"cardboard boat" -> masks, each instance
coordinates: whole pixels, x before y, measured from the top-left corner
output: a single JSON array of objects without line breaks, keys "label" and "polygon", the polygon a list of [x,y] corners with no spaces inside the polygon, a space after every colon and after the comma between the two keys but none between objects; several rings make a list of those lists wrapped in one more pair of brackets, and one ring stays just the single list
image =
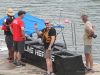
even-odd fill
[{"label": "cardboard boat", "polygon": [[[62,43],[55,43],[55,44],[52,54],[52,58],[51,56],[53,63],[53,69],[55,74],[58,75],[85,75],[85,70],[82,58],[82,55],[78,54],[79,53],[72,52],[66,49],[65,45]],[[46,62],[44,56],[43,58],[44,52],[44,48],[43,43],[39,40],[31,38],[33,37],[26,36],[25,47],[25,51],[22,55],[22,61],[29,63],[30,63],[39,67],[46,70]]]}]

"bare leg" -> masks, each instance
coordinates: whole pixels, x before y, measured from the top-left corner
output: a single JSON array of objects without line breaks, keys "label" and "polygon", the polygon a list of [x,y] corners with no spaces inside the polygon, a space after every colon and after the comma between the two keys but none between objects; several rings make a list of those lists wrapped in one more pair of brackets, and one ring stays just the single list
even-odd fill
[{"label": "bare leg", "polygon": [[21,60],[21,53],[19,51],[17,55],[18,60]]},{"label": "bare leg", "polygon": [[91,53],[87,56],[89,56],[90,66],[91,69],[93,69],[93,60],[92,53]]},{"label": "bare leg", "polygon": [[8,47],[8,53],[10,59],[10,51]]},{"label": "bare leg", "polygon": [[53,72],[52,61],[52,59],[50,59],[50,72]]},{"label": "bare leg", "polygon": [[14,52],[14,59],[17,59],[17,53],[19,52]]},{"label": "bare leg", "polygon": [[9,47],[10,54],[10,58],[14,58],[14,50],[12,46],[10,49]]},{"label": "bare leg", "polygon": [[85,57],[86,63],[86,67],[89,67],[89,61],[88,54],[85,53]]},{"label": "bare leg", "polygon": [[50,72],[51,66],[50,68],[51,64],[50,65],[51,62],[49,58],[46,58],[47,69],[47,73],[50,74]]}]

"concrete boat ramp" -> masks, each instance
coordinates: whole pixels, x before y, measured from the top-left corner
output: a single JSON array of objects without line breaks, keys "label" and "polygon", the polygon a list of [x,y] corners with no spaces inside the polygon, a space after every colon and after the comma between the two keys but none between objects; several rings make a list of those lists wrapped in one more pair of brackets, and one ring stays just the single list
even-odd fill
[{"label": "concrete boat ramp", "polygon": [[46,71],[33,65],[27,64],[27,62],[25,67],[20,67],[18,68],[14,66],[13,67],[13,63],[9,63],[8,59],[7,61],[8,53],[7,51],[0,51],[0,75],[44,75],[44,74]]},{"label": "concrete boat ramp", "polygon": [[[8,56],[8,51],[0,51],[0,75],[44,75],[44,74],[46,71],[40,68],[33,65],[31,65],[27,63],[26,62],[26,66],[24,67],[16,68],[18,67],[13,66],[13,63],[8,63],[10,62],[6,59]],[[89,73],[85,75],[100,75],[100,71],[99,73],[100,69],[100,64],[94,64],[94,67],[95,73]]]},{"label": "concrete boat ramp", "polygon": [[95,72],[93,73],[89,73],[85,75],[100,75],[100,64],[94,64],[94,66],[93,67]]}]

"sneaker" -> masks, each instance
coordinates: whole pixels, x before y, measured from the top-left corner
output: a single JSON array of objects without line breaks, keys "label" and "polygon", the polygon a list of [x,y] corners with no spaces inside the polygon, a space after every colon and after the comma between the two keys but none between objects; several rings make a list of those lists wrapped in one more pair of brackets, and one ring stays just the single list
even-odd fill
[{"label": "sneaker", "polygon": [[44,75],[51,75],[51,73],[49,74],[46,72]]},{"label": "sneaker", "polygon": [[91,69],[89,67],[85,67],[86,72],[87,71]]},{"label": "sneaker", "polygon": [[9,60],[9,62],[14,62],[14,60]]},{"label": "sneaker", "polygon": [[89,72],[94,73],[94,70],[92,69],[90,69]]},{"label": "sneaker", "polygon": [[26,66],[26,64],[22,64],[22,63],[19,64],[17,63],[16,67]]},{"label": "sneaker", "polygon": [[11,60],[13,58],[7,58],[7,60]]},{"label": "sneaker", "polygon": [[17,62],[14,62],[13,65],[16,66],[17,64]]},{"label": "sneaker", "polygon": [[94,73],[94,70],[93,69],[89,69],[86,73],[86,74],[89,73]]},{"label": "sneaker", "polygon": [[54,75],[54,72],[50,72],[51,75]]}]

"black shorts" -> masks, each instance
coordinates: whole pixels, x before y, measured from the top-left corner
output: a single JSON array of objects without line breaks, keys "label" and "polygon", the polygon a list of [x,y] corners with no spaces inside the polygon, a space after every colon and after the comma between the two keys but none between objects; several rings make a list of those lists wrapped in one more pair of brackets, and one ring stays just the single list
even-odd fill
[{"label": "black shorts", "polygon": [[22,53],[24,53],[24,49],[25,41],[14,41],[14,51]]},{"label": "black shorts", "polygon": [[13,36],[6,36],[5,39],[7,46],[8,49],[12,47],[13,47]]}]

